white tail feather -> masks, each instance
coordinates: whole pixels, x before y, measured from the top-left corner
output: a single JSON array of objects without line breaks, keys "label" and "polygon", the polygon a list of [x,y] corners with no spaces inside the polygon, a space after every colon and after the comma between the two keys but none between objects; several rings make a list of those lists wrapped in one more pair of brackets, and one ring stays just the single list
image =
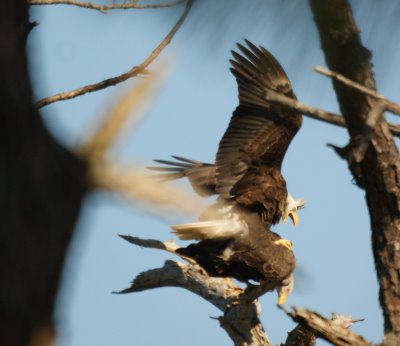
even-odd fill
[{"label": "white tail feather", "polygon": [[239,221],[233,220],[217,220],[215,221],[206,221],[193,223],[183,224],[171,226],[174,234],[178,236],[182,240],[193,240],[216,239],[223,239],[235,237],[240,235],[248,229],[245,224]]}]

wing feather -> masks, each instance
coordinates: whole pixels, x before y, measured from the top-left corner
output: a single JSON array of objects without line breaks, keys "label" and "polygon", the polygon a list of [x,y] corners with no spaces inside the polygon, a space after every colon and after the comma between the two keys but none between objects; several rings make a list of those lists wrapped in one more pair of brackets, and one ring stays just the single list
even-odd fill
[{"label": "wing feather", "polygon": [[234,112],[229,125],[220,143],[216,157],[216,190],[222,198],[229,198],[234,196],[234,187],[250,170],[262,165],[270,165],[280,169],[283,158],[290,142],[301,125],[301,114],[267,101],[264,96],[270,89],[295,99],[288,77],[279,63],[264,47],[257,47],[246,39],[247,47],[238,43],[239,53],[232,50],[231,71],[237,81],[239,93],[239,105]]}]

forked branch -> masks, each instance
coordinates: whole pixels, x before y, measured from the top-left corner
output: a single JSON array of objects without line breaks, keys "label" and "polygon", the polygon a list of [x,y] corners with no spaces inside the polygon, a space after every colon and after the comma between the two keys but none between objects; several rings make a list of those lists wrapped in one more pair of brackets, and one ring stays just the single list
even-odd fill
[{"label": "forked branch", "polygon": [[138,75],[142,74],[145,70],[159,55],[164,48],[169,44],[176,33],[177,32],[187,16],[189,12],[193,2],[192,0],[187,0],[185,10],[174,26],[157,47],[152,52],[140,65],[134,66],[128,71],[118,76],[107,79],[97,83],[88,85],[72,90],[56,94],[45,98],[35,103],[37,109],[58,101],[71,99],[85,94],[107,88],[107,87],[116,85]]}]

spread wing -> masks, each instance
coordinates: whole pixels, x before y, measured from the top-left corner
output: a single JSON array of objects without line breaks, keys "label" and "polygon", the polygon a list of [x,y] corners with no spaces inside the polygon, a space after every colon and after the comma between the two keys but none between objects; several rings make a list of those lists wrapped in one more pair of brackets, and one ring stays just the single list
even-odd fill
[{"label": "spread wing", "polygon": [[264,167],[275,167],[280,170],[283,158],[292,139],[300,127],[302,120],[301,114],[295,112],[289,109],[267,101],[264,96],[266,91],[271,90],[292,98],[296,98],[285,72],[276,59],[266,50],[262,47],[258,48],[250,42],[246,40],[248,48],[238,44],[238,47],[242,54],[232,51],[234,59],[230,61],[232,66],[231,71],[235,77],[238,84],[239,94],[239,105],[234,112],[229,125],[220,143],[216,158],[216,189],[220,196],[227,198],[232,197],[232,189],[238,181],[242,179],[249,170]]}]

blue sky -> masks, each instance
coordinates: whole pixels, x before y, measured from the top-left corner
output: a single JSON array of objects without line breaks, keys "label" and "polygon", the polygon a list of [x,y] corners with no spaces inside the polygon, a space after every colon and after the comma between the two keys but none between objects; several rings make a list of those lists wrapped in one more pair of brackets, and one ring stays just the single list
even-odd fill
[{"label": "blue sky", "polygon": [[[313,66],[325,64],[310,11],[306,3],[299,1],[253,1],[252,6],[245,1],[235,0],[229,12],[206,11],[206,5],[198,3],[172,42],[165,50],[158,61],[161,65],[173,60],[171,72],[153,105],[139,125],[129,136],[118,153],[124,161],[141,166],[150,165],[153,158],[168,158],[171,153],[212,163],[220,139],[237,104],[236,84],[229,71],[230,50],[246,38],[269,49],[285,68],[299,101],[337,113],[338,109],[330,81],[312,71]],[[138,248],[120,239],[117,234],[121,233],[163,240],[172,239],[167,223],[106,192],[97,192],[87,198],[67,264],[57,310],[57,318],[60,330],[59,345],[67,346],[102,345],[231,345],[230,339],[211,317],[219,316],[219,311],[201,298],[178,288],[164,288],[141,293],[119,296],[110,293],[128,287],[131,280],[142,271],[162,266],[166,259],[175,259],[172,255],[155,250]],[[352,328],[376,343],[382,338],[383,323],[378,302],[378,289],[371,251],[369,218],[363,191],[354,186],[345,164],[325,144],[346,145],[348,136],[344,129],[304,118],[303,126],[292,143],[284,162],[283,172],[292,196],[306,198],[307,208],[300,211],[300,226],[282,225],[275,229],[284,237],[292,240],[298,264],[296,288],[286,304],[310,308],[328,316],[333,312],[366,319]],[[29,37],[31,71],[36,99],[98,81],[121,73],[140,63],[161,40],[174,24],[183,9],[135,10],[110,12],[106,15],[90,10],[63,6],[35,7],[31,12],[31,19],[40,22]],[[395,19],[400,7],[395,1],[369,1],[352,1],[364,44],[372,50],[375,74],[379,91],[397,102],[400,79],[397,63],[400,53],[396,38],[400,31]],[[127,88],[127,84],[45,107],[41,112],[48,126],[58,139],[71,148],[83,140],[97,119],[114,99]],[[294,324],[275,306],[276,293],[261,297],[262,319],[273,345],[283,341]]]}]

